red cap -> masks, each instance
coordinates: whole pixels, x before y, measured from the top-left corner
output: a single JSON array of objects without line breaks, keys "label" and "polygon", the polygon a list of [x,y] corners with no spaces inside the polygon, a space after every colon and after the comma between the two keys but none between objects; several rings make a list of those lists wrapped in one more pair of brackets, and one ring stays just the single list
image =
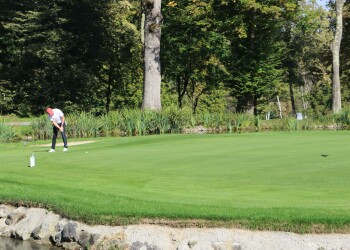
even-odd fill
[{"label": "red cap", "polygon": [[50,116],[53,116],[54,114],[53,110],[51,108],[47,108],[46,111]]}]

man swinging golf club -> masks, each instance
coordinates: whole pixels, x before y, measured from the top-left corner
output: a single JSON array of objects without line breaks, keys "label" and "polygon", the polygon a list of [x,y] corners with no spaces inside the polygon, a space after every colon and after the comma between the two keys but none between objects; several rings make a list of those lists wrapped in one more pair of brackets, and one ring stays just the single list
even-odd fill
[{"label": "man swinging golf club", "polygon": [[64,145],[64,147],[63,152],[68,151],[68,147],[67,140],[65,132],[65,127],[66,123],[65,122],[65,118],[63,112],[59,109],[51,109],[50,107],[46,109],[46,113],[48,114],[49,118],[53,125],[53,129],[52,144],[50,151],[49,149],[50,154],[51,152],[55,152],[56,140],[58,133],[59,130],[61,132]]}]

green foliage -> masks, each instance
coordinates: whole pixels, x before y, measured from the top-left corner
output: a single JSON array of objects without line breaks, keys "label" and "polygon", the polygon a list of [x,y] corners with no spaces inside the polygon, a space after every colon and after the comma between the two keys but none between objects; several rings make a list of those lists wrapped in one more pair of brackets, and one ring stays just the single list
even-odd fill
[{"label": "green foliage", "polygon": [[[226,109],[237,112],[254,111],[255,115],[263,114],[278,95],[282,101],[284,115],[299,111],[318,116],[327,115],[332,104],[331,77],[331,55],[329,45],[332,38],[332,14],[313,3],[292,0],[280,1],[258,1],[246,0],[228,1],[214,0],[190,1],[182,0],[176,1],[166,0],[161,3],[163,16],[161,45],[162,79],[162,102],[165,107],[175,104],[181,107],[191,107],[193,112],[225,113]],[[14,113],[23,117],[41,114],[46,106],[60,107],[68,113],[79,112],[90,112],[101,116],[115,110],[140,108],[142,101],[142,86],[143,78],[140,6],[139,1],[95,1],[91,0],[77,1],[63,0],[41,1],[28,0],[24,2],[10,1],[1,5],[0,46],[0,110],[2,114]],[[349,38],[349,4],[347,0],[344,6],[344,28],[340,59],[343,104],[346,109],[350,103]],[[138,134],[158,132],[142,132],[147,125],[139,124],[134,128]],[[158,119],[161,125],[167,119]],[[162,131],[170,129],[165,126]],[[113,134],[121,132],[116,129]]]},{"label": "green foliage", "polygon": [[182,129],[189,125],[191,122],[191,110],[185,108],[181,109],[177,107],[174,105],[167,107],[163,110],[161,112],[162,116],[166,117],[169,123],[170,134],[171,133],[178,133],[182,131]]},{"label": "green foliage", "polygon": [[41,117],[35,118],[32,119],[31,124],[32,134],[34,135],[34,139],[38,139],[41,140],[49,138],[52,136],[52,126],[51,122],[49,122],[47,115],[42,115]]},{"label": "green foliage", "polygon": [[[262,117],[246,113],[222,112],[217,112],[211,113],[207,111],[203,111],[193,114],[191,107],[179,108],[174,104],[159,111],[132,109],[124,109],[117,111],[112,111],[107,114],[97,116],[93,113],[81,112],[76,112],[66,115],[66,121],[67,123],[66,132],[69,138],[103,137],[106,136],[137,136],[157,134],[170,134],[181,133],[199,127],[204,127],[209,133],[228,132],[257,131],[274,130],[281,131],[311,130],[339,128],[348,128],[350,125],[349,111],[347,110],[337,115],[332,114],[323,116],[304,116],[304,120],[298,120],[293,116],[287,116],[281,119],[277,118],[266,120]],[[20,129],[15,132],[22,136],[32,136],[35,140],[52,138],[52,125],[45,115],[36,118],[32,118],[31,126]]]},{"label": "green foliage", "polygon": [[240,113],[249,110],[254,110],[254,114],[258,115],[259,105],[264,105],[270,101],[275,95],[277,85],[284,81],[283,77],[284,72],[281,66],[281,61],[285,51],[285,46],[281,39],[281,30],[283,26],[283,21],[280,17],[282,10],[288,10],[278,2],[273,1],[261,3],[250,1],[234,1],[230,2],[224,1],[213,1],[213,14],[220,29],[230,41],[230,45],[231,57],[224,61],[230,74],[230,78],[227,82],[232,90],[232,95],[238,100],[237,109]]},{"label": "green foliage", "polygon": [[304,110],[309,113],[314,113],[318,115],[324,115],[330,108],[331,99],[332,95],[331,90],[331,53],[329,46],[333,35],[329,29],[329,13],[322,8],[312,3],[305,2],[300,4],[295,14],[295,16],[288,20],[287,27],[284,38],[287,45],[287,55],[284,61],[284,66],[288,72],[287,78],[290,86],[294,93],[289,93],[294,96],[291,100],[293,107],[292,113],[300,110]]},{"label": "green foliage", "polygon": [[341,127],[349,129],[350,127],[350,110],[348,109],[343,110],[338,114],[335,115],[335,122]]},{"label": "green foliage", "polygon": [[141,74],[140,61],[141,46],[138,41],[139,35],[135,25],[131,23],[136,15],[135,8],[127,1],[119,1],[115,2],[86,0],[82,1],[55,0],[51,1],[35,1],[31,0],[24,3],[12,2],[2,7],[1,12],[2,19],[0,33],[0,55],[1,59],[0,70],[0,79],[1,105],[4,97],[9,103],[0,109],[4,112],[10,111],[22,116],[36,115],[41,114],[44,106],[56,106],[68,111],[108,112],[110,107],[127,106],[138,107],[141,97]]},{"label": "green foliage", "polygon": [[203,94],[203,95],[199,102],[198,108],[198,112],[208,111],[210,113],[223,113],[227,110],[229,105],[229,101],[230,101],[228,97],[230,92],[226,89],[225,89],[221,84],[216,87],[218,88],[213,89],[207,93]]},{"label": "green foliage", "polygon": [[292,117],[288,117],[283,119],[283,126],[284,130],[293,131],[299,130],[298,129],[298,120],[296,118]]},{"label": "green foliage", "polygon": [[226,68],[223,62],[224,58],[229,58],[229,51],[228,47],[229,41],[223,34],[220,34],[210,18],[211,14],[211,4],[207,1],[188,1],[182,0],[175,3],[169,1],[164,5],[163,14],[166,21],[162,29],[162,41],[161,46],[162,58],[162,70],[164,75],[173,86],[172,88],[176,91],[178,106],[182,107],[186,95],[194,112],[196,112],[199,102],[205,94],[209,94],[221,84],[228,75]]},{"label": "green foliage", "polygon": [[343,35],[340,54],[340,67],[341,77],[340,81],[342,86],[342,95],[343,99],[342,102],[344,103],[343,107],[348,108],[350,105],[349,106],[350,99],[350,59],[349,61],[350,55],[350,47],[349,43],[350,39],[350,4],[349,0],[347,0],[344,5],[343,14]]},{"label": "green foliage", "polygon": [[101,120],[102,119],[98,119],[91,113],[82,112],[80,113],[72,113],[66,116],[66,121],[67,125],[66,128],[66,132],[69,136],[77,138],[82,137],[92,137],[96,136],[99,132],[100,128],[102,127]]},{"label": "green foliage", "polygon": [[6,126],[2,120],[0,120],[0,142],[9,142],[15,140],[17,137],[17,135],[15,131],[11,126],[7,125]]}]

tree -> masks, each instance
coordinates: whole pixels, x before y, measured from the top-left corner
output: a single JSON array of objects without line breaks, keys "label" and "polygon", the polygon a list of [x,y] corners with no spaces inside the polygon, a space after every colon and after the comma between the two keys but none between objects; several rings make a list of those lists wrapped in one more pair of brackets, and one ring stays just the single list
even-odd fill
[{"label": "tree", "polygon": [[222,22],[221,32],[223,32],[230,42],[231,52],[232,56],[226,65],[232,76],[228,84],[232,91],[232,95],[238,100],[237,107],[237,111],[246,111],[251,112],[257,115],[260,111],[260,105],[270,101],[272,97],[276,94],[276,86],[283,81],[284,72],[281,63],[285,50],[285,46],[282,40],[281,34],[282,26],[281,11],[284,6],[280,6],[281,2],[277,1],[259,2],[261,1],[216,1],[215,5],[217,20]]},{"label": "tree", "polygon": [[7,105],[9,111],[22,115],[36,115],[42,113],[42,108],[48,105],[59,107],[67,111],[83,111],[104,112],[121,105],[140,106],[141,90],[137,90],[136,83],[141,86],[140,73],[140,46],[137,40],[139,34],[132,23],[136,13],[127,0],[118,2],[86,0],[77,1],[65,0],[45,0],[39,1],[29,0],[24,3],[14,1],[1,5],[0,42],[0,90],[13,105],[14,109]]},{"label": "tree", "polygon": [[203,95],[206,95],[215,89],[222,88],[222,84],[228,74],[223,63],[224,58],[228,57],[229,51],[228,46],[229,42],[223,35],[218,32],[218,26],[215,22],[210,1],[191,1],[182,0],[177,1],[169,1],[164,10],[164,35],[162,41],[163,74],[165,79],[171,83],[177,94],[177,105],[182,108],[185,100],[189,101],[194,114]]},{"label": "tree", "polygon": [[132,107],[140,107],[141,98],[140,94],[142,93],[141,86],[141,45],[139,41],[139,32],[136,25],[132,23],[133,19],[137,14],[135,7],[128,0],[112,2],[106,6],[105,17],[102,21],[104,35],[101,41],[101,50],[96,58],[99,62],[100,69],[98,73],[99,80],[101,85],[102,99],[104,100],[106,114],[113,108]]},{"label": "tree", "polygon": [[334,39],[331,45],[331,47],[333,58],[332,60],[333,64],[333,76],[332,81],[333,79],[332,92],[332,109],[333,113],[338,113],[342,110],[341,103],[341,94],[340,75],[339,70],[340,64],[339,60],[340,56],[340,48],[342,36],[343,26],[343,8],[345,1],[346,0],[336,0],[335,3],[336,21],[336,25]]},{"label": "tree", "polygon": [[350,55],[350,0],[347,0],[344,5],[343,14],[343,35],[342,40],[343,40],[340,53],[340,61],[342,62],[340,66],[341,77],[340,80],[342,83],[342,103],[344,100],[344,106],[349,106],[350,100],[350,59],[349,61]]},{"label": "tree", "polygon": [[160,98],[161,80],[160,48],[161,28],[162,19],[161,10],[161,0],[142,0],[143,11],[145,15],[144,32],[144,79],[143,98],[142,109],[159,110],[161,109],[161,98]]},{"label": "tree", "polygon": [[310,112],[310,108],[318,109],[316,113],[320,114],[326,112],[326,108],[330,108],[328,104],[331,97],[327,91],[331,85],[330,75],[331,53],[329,45],[333,37],[329,29],[329,12],[312,2],[304,1],[300,1],[295,15],[287,23],[289,28],[284,30],[286,39],[287,51],[283,66],[287,68],[288,76],[288,81],[290,92],[293,113],[298,112]]}]

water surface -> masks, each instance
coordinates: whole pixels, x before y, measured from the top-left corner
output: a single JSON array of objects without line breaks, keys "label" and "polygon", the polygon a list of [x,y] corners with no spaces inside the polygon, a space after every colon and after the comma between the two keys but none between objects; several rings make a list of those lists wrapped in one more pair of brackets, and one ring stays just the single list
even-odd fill
[{"label": "water surface", "polygon": [[36,243],[28,241],[23,241],[15,239],[4,237],[0,237],[0,249],[3,250],[57,250],[62,248],[56,248],[58,247],[40,245]]}]

